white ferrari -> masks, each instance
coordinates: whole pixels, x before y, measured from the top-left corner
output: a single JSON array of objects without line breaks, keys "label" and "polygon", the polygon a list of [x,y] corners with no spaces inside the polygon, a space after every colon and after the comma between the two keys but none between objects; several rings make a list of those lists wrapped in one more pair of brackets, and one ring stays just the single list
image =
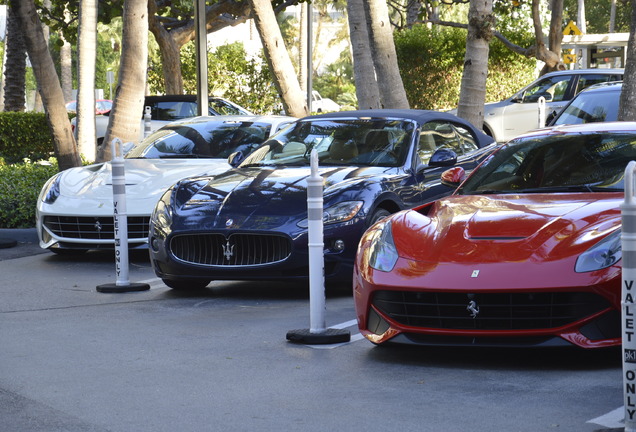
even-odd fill
[{"label": "white ferrari", "polygon": [[[149,219],[158,199],[167,188],[182,178],[204,174],[208,175],[222,172],[230,168],[228,158],[232,153],[241,152],[244,157],[274,134],[296,120],[292,117],[277,116],[204,116],[171,123],[154,132],[130,149],[124,157],[126,203],[128,224],[128,248],[147,248]],[[36,210],[36,226],[41,247],[60,254],[80,253],[93,249],[114,249],[114,224],[111,161],[87,166],[68,169],[57,174],[48,180],[40,193]]]}]

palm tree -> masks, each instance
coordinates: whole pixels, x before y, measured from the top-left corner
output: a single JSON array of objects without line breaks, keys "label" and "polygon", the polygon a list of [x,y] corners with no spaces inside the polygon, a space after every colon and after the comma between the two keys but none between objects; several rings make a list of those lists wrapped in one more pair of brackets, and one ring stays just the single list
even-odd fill
[{"label": "palm tree", "polygon": [[380,98],[379,89],[372,57],[366,19],[364,9],[363,0],[347,0],[347,13],[349,25],[349,31],[352,48],[354,75],[358,105],[359,109],[374,109],[380,107]]},{"label": "palm tree", "polygon": [[77,121],[77,138],[81,154],[89,161],[93,161],[96,155],[95,126],[95,74],[97,39],[97,0],[80,0],[79,12],[78,51],[78,76]]},{"label": "palm tree", "polygon": [[494,18],[492,14],[493,0],[470,0],[468,16],[468,29],[466,43],[466,53],[464,59],[464,68],[462,77],[457,115],[475,125],[483,126],[484,114],[484,106],[486,94],[486,80],[488,72],[489,43],[493,36]]},{"label": "palm tree", "polygon": [[60,170],[82,165],[81,160],[78,153],[65,106],[64,97],[56,70],[45,40],[41,22],[37,14],[33,0],[10,0],[9,5],[14,11],[22,30],[26,47],[38,85],[53,138],[55,152]]},{"label": "palm tree", "polygon": [[123,142],[133,142],[139,140],[146,82],[146,73],[148,53],[148,0],[126,0],[124,4],[123,19],[122,52],[120,64],[119,79],[115,93],[114,102],[109,119],[109,124],[103,143],[97,157],[98,161],[111,160],[111,143],[114,138],[118,138]]},{"label": "palm tree", "polygon": [[25,83],[26,61],[26,51],[21,26],[13,2],[10,2],[8,9],[7,24],[6,60],[4,86],[4,107],[5,111],[25,111]]},{"label": "palm tree", "polygon": [[377,77],[381,77],[382,81],[379,85],[382,106],[388,108],[409,108],[409,104],[399,71],[391,24],[389,20],[388,7],[385,0],[367,0],[365,3],[369,27],[370,45]]},{"label": "palm tree", "polygon": [[286,48],[270,0],[249,0],[252,7],[255,21],[264,49],[267,60],[274,79],[275,85],[281,97],[285,111],[289,116],[302,117],[308,114],[307,105],[295,72],[293,64]]}]

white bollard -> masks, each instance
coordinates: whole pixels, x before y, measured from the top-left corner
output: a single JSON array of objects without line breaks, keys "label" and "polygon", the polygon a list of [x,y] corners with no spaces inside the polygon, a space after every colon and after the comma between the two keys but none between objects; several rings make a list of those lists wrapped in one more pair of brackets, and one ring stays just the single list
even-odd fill
[{"label": "white bollard", "polygon": [[538,98],[538,128],[542,128],[545,127],[546,123],[546,102],[545,98],[542,96]]},{"label": "white bollard", "polygon": [[634,195],[635,188],[634,181],[634,172],[636,168],[636,161],[631,161],[626,168],[624,180],[624,202],[621,206],[622,224],[621,240],[622,250],[622,290],[621,294],[622,322],[623,376],[625,419],[625,432],[636,432],[636,307],[634,300],[636,293],[636,201]]},{"label": "white bollard", "polygon": [[308,236],[309,268],[310,308],[310,332],[315,333],[324,332],[326,327],[325,315],[326,303],[324,281],[324,259],[323,252],[324,248],[323,231],[323,179],[318,172],[318,156],[317,151],[313,148],[310,157],[311,174],[307,181]]},{"label": "white bollard", "polygon": [[101,285],[97,286],[97,291],[102,292],[116,292],[139,291],[150,289],[148,284],[131,284],[129,280],[128,232],[127,221],[126,196],[125,187],[125,168],[123,156],[122,143],[119,138],[112,139],[112,154],[111,169],[113,193],[114,242],[115,248],[116,282],[114,285],[110,284]]},{"label": "white bollard", "polygon": [[323,178],[319,175],[318,166],[318,155],[317,150],[313,149],[310,156],[310,175],[307,180],[308,237],[309,273],[310,317],[310,329],[292,330],[287,333],[287,339],[293,342],[313,344],[328,344],[348,342],[350,338],[350,332],[345,329],[327,329],[325,317],[326,305],[324,267],[323,210]]},{"label": "white bollard", "polygon": [[150,135],[151,131],[151,119],[152,119],[150,106],[146,106],[145,108],[144,119],[144,138]]}]

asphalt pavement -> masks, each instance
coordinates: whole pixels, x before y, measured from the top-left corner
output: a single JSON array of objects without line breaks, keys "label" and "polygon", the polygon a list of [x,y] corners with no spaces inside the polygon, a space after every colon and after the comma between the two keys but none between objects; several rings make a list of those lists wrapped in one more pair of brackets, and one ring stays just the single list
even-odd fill
[{"label": "asphalt pavement", "polygon": [[25,229],[0,229],[0,261],[44,253],[49,253],[39,247],[37,233],[35,228],[27,228]]},{"label": "asphalt pavement", "polygon": [[356,333],[353,300],[349,294],[327,297],[328,325],[352,330],[350,343],[322,347],[290,343],[284,338],[287,331],[308,324],[307,292],[294,284],[214,282],[205,290],[194,293],[173,292],[154,276],[146,255],[135,255],[131,263],[131,280],[149,282],[151,289],[141,293],[107,294],[96,292],[96,285],[114,280],[114,266],[110,254],[96,253],[78,258],[61,257],[39,248],[35,229],[0,230],[0,237],[13,246],[0,248],[0,365],[0,431],[56,432],[61,431],[129,432],[198,431],[260,431],[301,430],[305,432],[364,430],[373,432],[389,430],[416,431],[534,432],[539,431],[593,432],[622,431],[621,369],[616,354],[564,350],[553,353],[524,350],[466,350],[457,348],[375,347]]}]

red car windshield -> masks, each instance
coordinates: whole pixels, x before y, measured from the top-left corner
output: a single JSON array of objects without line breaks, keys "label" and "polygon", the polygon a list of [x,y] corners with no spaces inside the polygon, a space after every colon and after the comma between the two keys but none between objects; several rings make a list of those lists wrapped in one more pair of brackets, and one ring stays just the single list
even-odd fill
[{"label": "red car windshield", "polygon": [[594,132],[563,135],[559,134],[552,134],[539,137],[533,136],[513,140],[495,153],[474,172],[458,190],[458,194],[476,194],[577,191],[622,191],[624,172],[629,161],[636,160],[636,133],[620,132],[622,133]]}]

